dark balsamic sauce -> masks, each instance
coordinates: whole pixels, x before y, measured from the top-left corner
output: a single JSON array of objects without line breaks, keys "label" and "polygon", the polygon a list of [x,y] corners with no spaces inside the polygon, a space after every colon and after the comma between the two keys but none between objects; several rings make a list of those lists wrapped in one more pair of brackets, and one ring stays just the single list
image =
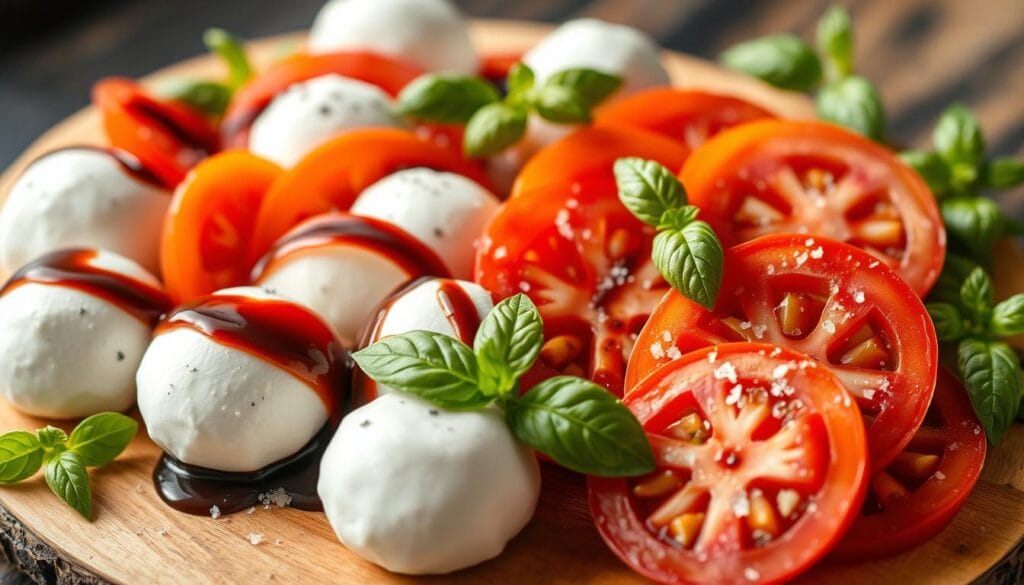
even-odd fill
[{"label": "dark balsamic sauce", "polygon": [[446,318],[459,340],[468,345],[472,346],[474,338],[481,322],[477,308],[471,297],[456,281],[447,279],[440,282],[436,295],[437,300],[443,314]]},{"label": "dark balsamic sauce", "polygon": [[92,262],[99,254],[94,249],[65,249],[53,252],[40,257],[16,271],[0,291],[2,295],[25,283],[54,284],[73,288],[108,301],[129,313],[150,327],[156,326],[160,319],[172,306],[170,299],[162,290],[125,275],[96,266]]},{"label": "dark balsamic sauce", "polygon": [[144,96],[136,95],[134,99],[124,106],[137,117],[147,121],[166,132],[186,148],[194,151],[197,160],[216,152],[220,146],[216,143],[211,141],[208,137],[200,136],[189,130],[164,111],[162,104]]}]

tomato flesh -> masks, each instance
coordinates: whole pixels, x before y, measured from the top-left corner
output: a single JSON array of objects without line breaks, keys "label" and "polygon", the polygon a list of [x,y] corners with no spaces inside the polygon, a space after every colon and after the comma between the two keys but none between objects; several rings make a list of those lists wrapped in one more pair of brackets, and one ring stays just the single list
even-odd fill
[{"label": "tomato flesh", "polygon": [[865,416],[873,469],[880,469],[892,461],[912,438],[925,415],[932,395],[938,362],[937,341],[933,325],[920,299],[897,274],[876,258],[852,246],[823,238],[781,234],[761,237],[726,251],[724,278],[715,310],[710,311],[673,290],[657,307],[638,338],[627,369],[626,385],[628,389],[652,372],[682,354],[707,345],[742,340],[770,343],[806,354],[827,365],[853,394]]},{"label": "tomato flesh", "polygon": [[664,583],[775,583],[796,575],[822,557],[854,518],[862,500],[867,472],[865,439],[857,407],[834,375],[807,356],[765,344],[735,343],[701,349],[681,357],[639,383],[623,400],[644,427],[655,453],[656,472],[637,478],[588,478],[589,500],[593,519],[604,540],[623,561],[645,577]]}]

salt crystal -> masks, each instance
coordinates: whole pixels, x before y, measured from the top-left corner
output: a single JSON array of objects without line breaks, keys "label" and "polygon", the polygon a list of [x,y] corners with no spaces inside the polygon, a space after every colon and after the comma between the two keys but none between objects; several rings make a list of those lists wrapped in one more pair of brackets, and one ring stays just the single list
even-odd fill
[{"label": "salt crystal", "polygon": [[672,341],[672,337],[671,333],[667,330],[666,330],[662,332],[662,337],[663,341],[671,343]]},{"label": "salt crystal", "polygon": [[768,324],[761,324],[757,325],[752,325],[752,330],[754,334],[757,339],[762,339],[768,327]]},{"label": "salt crystal", "polygon": [[663,347],[659,342],[651,343],[650,350],[651,353],[654,358],[659,360],[665,357],[665,351]]},{"label": "salt crystal", "polygon": [[748,516],[750,511],[750,504],[748,496],[744,490],[735,494],[734,495],[731,502],[731,507],[733,512],[737,518],[743,518]]},{"label": "salt crystal", "polygon": [[774,368],[771,375],[773,379],[779,379],[784,378],[791,368],[791,364],[785,363],[787,364],[780,364]]},{"label": "salt crystal", "polygon": [[808,258],[808,254],[806,253],[802,253],[797,256],[796,257],[796,266],[801,266],[806,262]]},{"label": "salt crystal", "polygon": [[824,252],[822,247],[818,245],[818,247],[810,252],[810,257],[815,259],[819,259],[823,257]]},{"label": "salt crystal", "polygon": [[937,480],[941,481],[945,479],[946,475],[941,471],[935,471],[934,476]]},{"label": "salt crystal", "polygon": [[760,573],[755,569],[750,567],[744,568],[744,576],[747,580],[752,581],[758,581],[760,578]]},{"label": "salt crystal", "polygon": [[824,320],[822,323],[822,327],[825,331],[831,335],[834,335],[836,332],[836,325],[830,320]]},{"label": "salt crystal", "polygon": [[263,539],[263,535],[259,533],[255,533],[249,532],[247,538],[252,546],[256,546],[260,544]]},{"label": "salt crystal", "polygon": [[217,519],[221,516],[221,512],[218,506],[214,505],[212,505],[209,511],[210,515],[213,519]]},{"label": "salt crystal", "polygon": [[735,384],[737,380],[737,373],[734,365],[730,362],[725,362],[713,371],[713,375],[715,379],[727,379],[731,383]]},{"label": "salt crystal", "polygon": [[872,261],[868,266],[869,269],[872,269],[876,267],[880,264],[880,262],[876,260],[877,261]]},{"label": "salt crystal", "polygon": [[767,267],[767,274],[772,276],[775,272],[775,266],[770,264]]},{"label": "salt crystal", "polygon": [[815,242],[816,241],[812,238],[808,238],[810,239],[805,240],[805,246],[809,247],[814,246]]},{"label": "salt crystal", "polygon": [[674,360],[679,359],[682,355],[681,350],[677,347],[673,346],[668,349],[666,356],[670,359]]},{"label": "salt crystal", "polygon": [[714,364],[717,359],[718,353],[717,349],[710,351],[707,356],[708,362]]},{"label": "salt crystal", "polygon": [[865,302],[865,293],[862,291],[857,291],[853,293],[854,302],[861,304]]},{"label": "salt crystal", "polygon": [[739,384],[735,384],[730,390],[724,402],[728,405],[734,405],[739,403],[742,393],[743,387]]},{"label": "salt crystal", "polygon": [[254,506],[249,508],[248,508],[245,513],[248,515],[251,515],[255,513],[256,509],[256,507]]},{"label": "salt crystal", "polygon": [[281,508],[290,505],[292,498],[284,488],[279,487],[264,494],[259,494],[258,498],[260,502],[266,509],[273,505],[273,506]]}]

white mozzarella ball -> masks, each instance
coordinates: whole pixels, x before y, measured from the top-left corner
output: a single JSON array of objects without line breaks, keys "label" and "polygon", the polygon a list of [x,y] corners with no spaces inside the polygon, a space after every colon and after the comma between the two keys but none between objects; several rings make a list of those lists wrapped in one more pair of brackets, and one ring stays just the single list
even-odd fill
[{"label": "white mozzarella ball", "polygon": [[63,248],[84,247],[109,250],[134,260],[150,271],[159,271],[159,240],[164,214],[171,200],[167,190],[133,176],[115,154],[98,148],[76,147],[52,152],[34,161],[15,182],[0,213],[0,263],[4,272],[10,273],[31,260],[48,252]]},{"label": "white mozzarella ball", "polygon": [[253,122],[249,137],[249,148],[252,152],[286,167],[292,166],[317,147],[345,131],[366,127],[401,127],[405,124],[392,109],[392,100],[383,90],[371,84],[332,73],[293,85],[273,99],[269,105]]},{"label": "white mozzarella ball", "polygon": [[527,524],[534,511],[540,488],[539,467],[532,452],[514,439],[498,409],[451,413],[403,393],[390,393],[346,416],[322,458],[318,489],[329,522],[342,543],[358,555],[393,572],[409,574],[445,574],[497,557],[508,542]]},{"label": "white mozzarella ball", "polygon": [[452,275],[457,278],[472,279],[476,240],[498,208],[499,201],[493,194],[475,182],[461,175],[422,168],[414,168],[400,171],[387,176],[363,191],[351,208],[351,213],[384,220],[401,228],[431,248],[445,263]]},{"label": "white mozzarella ball", "polygon": [[448,0],[329,0],[316,17],[310,33],[309,50],[315,53],[354,50],[370,51],[396,57],[416,64],[429,71],[449,71],[468,74],[477,72],[478,59],[470,39],[466,20]]}]

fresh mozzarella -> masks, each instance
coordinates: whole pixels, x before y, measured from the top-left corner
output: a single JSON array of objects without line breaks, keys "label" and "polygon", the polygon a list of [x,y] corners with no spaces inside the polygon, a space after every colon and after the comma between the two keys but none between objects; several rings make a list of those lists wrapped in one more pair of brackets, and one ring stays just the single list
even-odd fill
[{"label": "fresh mozzarella", "polygon": [[470,40],[466,21],[454,6],[446,0],[329,0],[316,17],[310,33],[309,50],[316,53],[340,51],[370,51],[392,56],[417,64],[429,71],[449,71],[468,74],[475,73],[478,63],[477,55]]},{"label": "fresh mozzarella", "polygon": [[306,154],[330,139],[345,131],[365,127],[402,127],[404,122],[393,112],[391,98],[379,87],[332,73],[293,85],[276,97],[264,111],[253,122],[249,138],[249,150],[286,167],[292,167]]},{"label": "fresh mozzarella", "polygon": [[[308,443],[327,421],[328,413],[323,401],[309,386],[281,367],[257,356],[219,342],[195,329],[175,326],[157,334],[146,351],[137,372],[138,405],[151,439],[166,452],[184,463],[227,472],[252,472],[294,454]],[[279,298],[251,286],[224,290],[217,293],[248,296],[254,299]]]},{"label": "fresh mozzarella", "polygon": [[76,147],[54,151],[35,160],[15,182],[0,213],[0,263],[4,272],[9,274],[34,258],[61,248],[86,247],[108,250],[135,260],[148,270],[155,272],[159,270],[158,256],[159,238],[164,214],[172,198],[163,188],[132,175],[126,163],[117,154],[98,148]]},{"label": "fresh mozzarella", "polygon": [[[31,415],[61,419],[82,417],[104,411],[125,411],[135,401],[135,372],[150,339],[150,325],[117,304],[69,283],[72,276],[66,273],[65,280],[13,279],[0,296],[0,372],[0,393],[16,408]],[[91,266],[152,288],[159,286],[155,278],[133,261],[110,253],[100,252],[88,261]]]},{"label": "fresh mozzarella", "polygon": [[358,555],[393,572],[412,574],[444,574],[495,558],[532,517],[540,490],[539,468],[533,453],[514,439],[498,409],[451,413],[414,397],[398,392],[386,395],[350,413],[341,424],[322,459],[318,489],[329,522],[342,543]]},{"label": "fresh mozzarella", "polygon": [[457,278],[471,279],[475,252],[475,242],[497,209],[499,202],[493,194],[473,181],[460,175],[423,168],[415,168],[397,172],[382,179],[362,192],[351,208],[351,213],[380,219],[396,225],[417,238],[433,250],[445,263],[452,275]]}]

